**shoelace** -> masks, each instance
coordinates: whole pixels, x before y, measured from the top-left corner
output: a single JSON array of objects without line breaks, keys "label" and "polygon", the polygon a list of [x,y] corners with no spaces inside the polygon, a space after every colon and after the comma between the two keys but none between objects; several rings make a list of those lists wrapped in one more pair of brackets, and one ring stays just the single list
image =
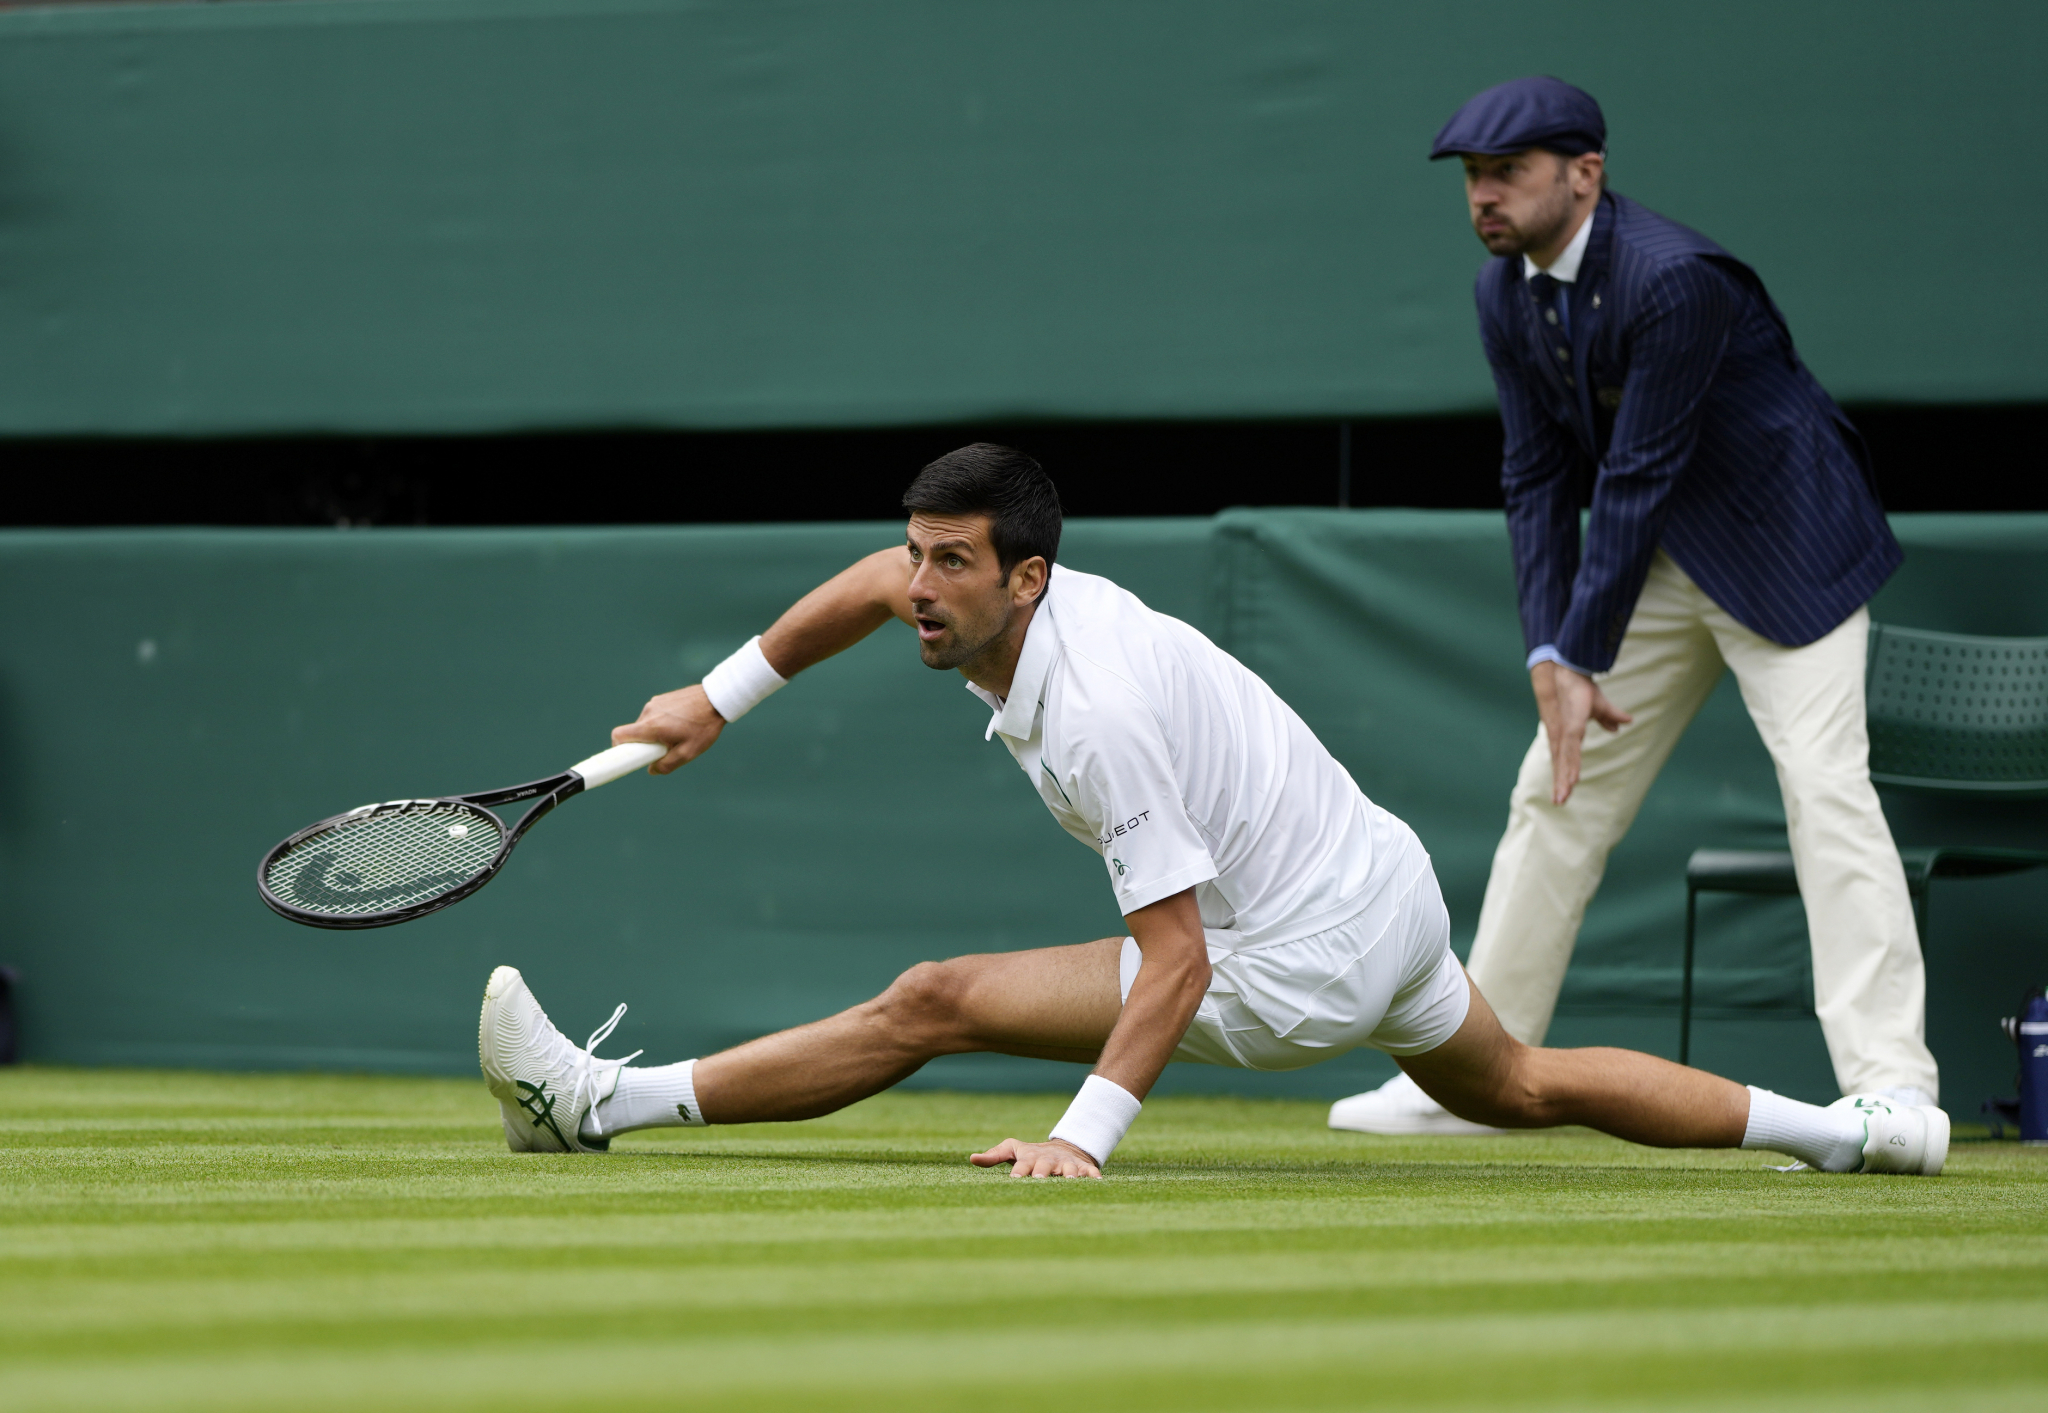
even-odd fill
[{"label": "shoelace", "polygon": [[575,1089],[573,1099],[575,1111],[586,1113],[597,1136],[603,1137],[601,1122],[596,1114],[597,1097],[591,1092],[587,1109],[585,1105],[586,1090],[594,1090],[593,1068],[599,1064],[622,1067],[645,1051],[638,1050],[618,1061],[597,1061],[594,1052],[597,1046],[607,1039],[628,1009],[626,1003],[620,1003],[607,1021],[592,1032],[581,1052],[577,1067]]}]

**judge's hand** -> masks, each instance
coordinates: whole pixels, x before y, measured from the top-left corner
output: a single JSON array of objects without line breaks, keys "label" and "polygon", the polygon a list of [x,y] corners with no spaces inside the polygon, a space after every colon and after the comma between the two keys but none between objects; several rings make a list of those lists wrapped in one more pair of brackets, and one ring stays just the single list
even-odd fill
[{"label": "judge's hand", "polygon": [[1590,678],[1553,662],[1541,662],[1531,669],[1532,686],[1549,743],[1553,772],[1553,804],[1564,805],[1579,779],[1583,741],[1589,719],[1611,733],[1633,721],[1632,716],[1613,705]]},{"label": "judge's hand", "polygon": [[1006,1139],[986,1152],[970,1155],[970,1161],[980,1167],[994,1167],[1006,1162],[1012,1163],[1011,1177],[1073,1177],[1100,1178],[1102,1174],[1094,1159],[1078,1148],[1062,1140],[1053,1139],[1040,1143],[1021,1142],[1014,1139]]},{"label": "judge's hand", "polygon": [[667,754],[651,766],[652,774],[665,775],[702,754],[716,741],[726,722],[712,706],[700,685],[693,685],[649,699],[636,722],[613,729],[612,743],[647,742],[669,747]]}]

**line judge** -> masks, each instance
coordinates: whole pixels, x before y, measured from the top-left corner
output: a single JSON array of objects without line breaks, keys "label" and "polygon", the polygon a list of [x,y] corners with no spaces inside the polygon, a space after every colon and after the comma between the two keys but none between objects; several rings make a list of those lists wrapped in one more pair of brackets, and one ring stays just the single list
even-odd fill
[{"label": "line judge", "polygon": [[[1924,1041],[1924,969],[1903,868],[1868,772],[1864,690],[1868,600],[1900,562],[1858,433],[1798,357],[1788,327],[1756,273],[1708,239],[1606,188],[1604,115],[1591,95],[1551,77],[1503,83],[1468,100],[1436,137],[1430,157],[1461,159],[1472,226],[1491,255],[1475,285],[1483,344],[1496,384],[1505,437],[1502,477],[1539,730],[1518,774],[1478,923],[1469,971],[1508,1032],[1528,1045],[1543,1043],[1587,904],[1652,782],[1725,668],[1731,670],[1777,770],[1811,942],[1816,1009],[1842,1093],[1877,1092],[1910,1106],[1935,1103],[1938,1068]],[[1450,1115],[1404,1076],[1332,1106],[1331,1126],[1382,1133],[1485,1131]],[[1580,508],[1588,486],[1592,510],[1581,545]]]}]

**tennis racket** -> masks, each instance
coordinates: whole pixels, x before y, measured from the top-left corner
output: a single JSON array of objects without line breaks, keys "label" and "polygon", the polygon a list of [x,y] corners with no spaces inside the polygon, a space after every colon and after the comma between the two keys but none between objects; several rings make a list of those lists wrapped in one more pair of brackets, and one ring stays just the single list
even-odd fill
[{"label": "tennis racket", "polygon": [[[379,927],[411,920],[454,904],[476,892],[498,872],[526,831],[563,801],[660,760],[668,748],[649,743],[627,743],[598,753],[557,775],[523,785],[455,797],[398,800],[362,806],[303,828],[272,848],[259,866],[258,885],[262,900],[279,915],[309,926],[342,929]],[[531,799],[535,802],[511,828],[490,808]]]}]

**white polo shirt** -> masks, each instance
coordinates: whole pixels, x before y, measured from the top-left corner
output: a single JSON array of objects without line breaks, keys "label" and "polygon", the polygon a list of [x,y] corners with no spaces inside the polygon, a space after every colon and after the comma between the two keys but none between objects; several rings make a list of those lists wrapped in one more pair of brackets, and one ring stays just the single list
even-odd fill
[{"label": "white polo shirt", "polygon": [[1057,566],[1028,630],[1008,700],[968,684],[995,711],[987,734],[1000,736],[1063,828],[1102,856],[1121,912],[1131,912],[1194,886],[1205,928],[1241,934],[1240,948],[1282,942],[1318,933],[1356,916],[1396,877],[1400,859],[1419,846],[1405,824],[1370,802],[1296,714],[1257,676],[1184,622],[1156,612],[1107,579]]}]

